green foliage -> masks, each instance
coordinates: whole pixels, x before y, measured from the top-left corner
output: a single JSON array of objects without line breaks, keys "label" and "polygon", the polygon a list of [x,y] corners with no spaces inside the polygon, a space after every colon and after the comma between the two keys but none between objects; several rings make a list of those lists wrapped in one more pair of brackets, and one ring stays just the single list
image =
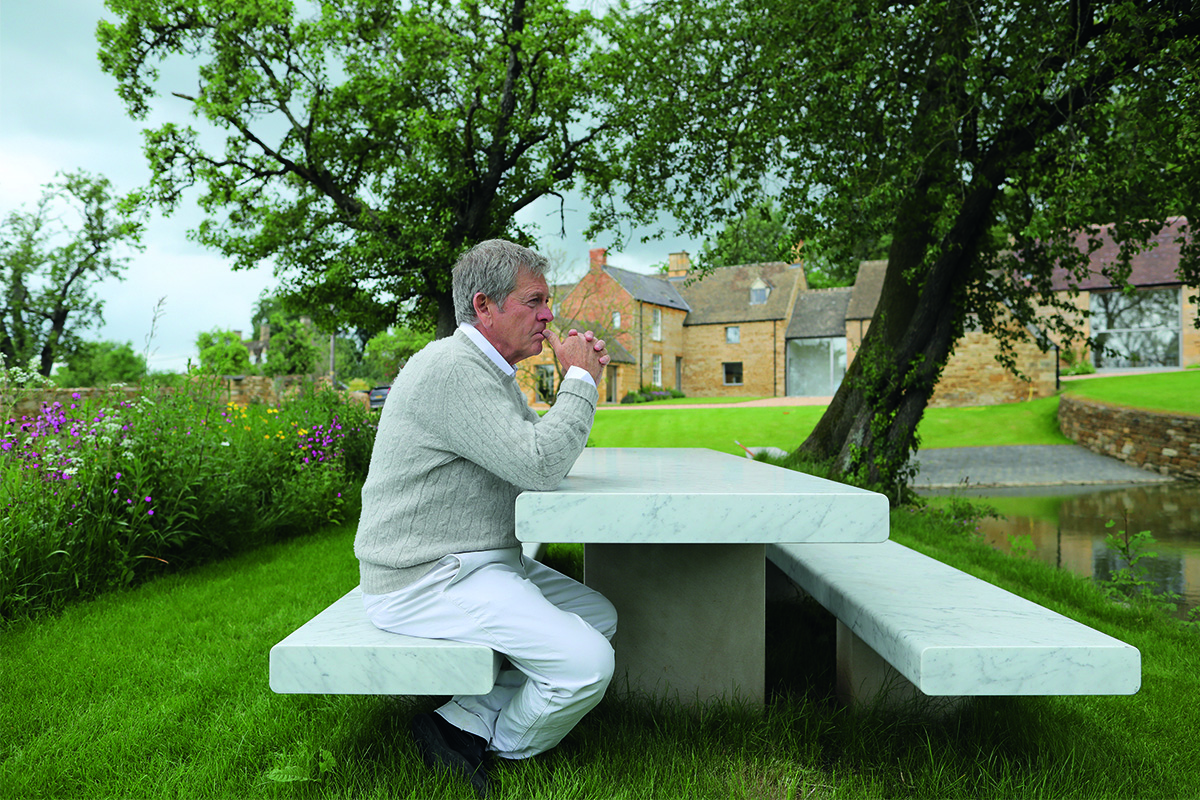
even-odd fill
[{"label": "green foliage", "polygon": [[701,269],[779,261],[793,261],[796,255],[797,243],[788,229],[779,210],[772,200],[748,209],[741,217],[727,221],[714,238],[706,239],[702,246],[696,266]]},{"label": "green foliage", "polygon": [[1061,351],[1060,356],[1062,364],[1061,374],[1067,376],[1093,374],[1097,371],[1089,359],[1080,351],[1070,348],[1066,348]]},{"label": "green foliage", "polygon": [[[315,323],[324,328],[352,326],[373,333],[404,319],[436,326],[439,336],[454,330],[449,268],[466,246],[498,235],[532,244],[536,229],[517,221],[518,212],[583,180],[606,187],[614,176],[606,164],[606,141],[617,132],[611,103],[627,73],[621,55],[593,15],[559,0],[476,1],[325,0],[318,4],[295,4],[286,0],[189,0],[166,7],[156,0],[108,0],[112,18],[98,23],[99,57],[133,119],[169,112],[185,99],[204,134],[224,135],[224,144],[209,150],[201,131],[176,119],[145,130],[151,197],[169,210],[195,185],[208,217],[193,234],[244,269],[270,258],[283,281],[282,293],[302,298]],[[166,63],[198,71],[195,78],[167,88],[177,96],[160,105],[159,68]]]},{"label": "green foliage", "polygon": [[56,370],[52,379],[61,387],[100,387],[115,383],[136,384],[147,374],[146,358],[133,350],[131,342],[120,343],[109,341],[83,342],[66,358],[66,365]]},{"label": "green foliage", "polygon": [[[1151,549],[1157,543],[1149,530],[1132,533],[1125,529],[1105,535],[1105,544],[1117,554],[1124,563],[1112,572],[1109,578],[1100,583],[1111,598],[1123,602],[1143,603],[1170,613],[1176,610],[1179,597],[1177,593],[1166,591],[1156,592],[1157,584],[1147,573],[1143,560],[1157,558],[1157,552]],[[1111,530],[1117,523],[1110,519],[1104,527]]]},{"label": "green foliage", "polygon": [[364,350],[364,362],[369,375],[373,377],[376,383],[389,383],[394,380],[400,369],[408,359],[432,340],[432,333],[399,326],[377,334],[368,341]]},{"label": "green foliage", "polygon": [[211,375],[230,375],[247,374],[252,372],[248,351],[235,331],[214,329],[206,332],[200,332],[197,336],[196,344],[200,360],[200,369],[205,373]]},{"label": "green foliage", "polygon": [[102,323],[103,304],[91,293],[95,284],[107,279],[120,279],[128,258],[119,254],[126,249],[139,250],[145,215],[140,195],[136,193],[122,198],[115,195],[110,180],[81,171],[60,174],[56,182],[46,185],[34,211],[12,210],[0,223],[0,354],[9,365],[28,365],[49,377],[55,361],[81,347],[79,332]]},{"label": "green foliage", "polygon": [[47,610],[164,572],[353,516],[357,487],[365,479],[375,427],[366,409],[328,390],[310,393],[275,408],[227,406],[218,381],[194,379],[181,389],[144,391],[131,402],[118,397],[89,404],[44,404],[38,414],[18,419],[6,412],[0,436],[0,621]]},{"label": "green foliage", "polygon": [[324,371],[318,368],[321,351],[315,338],[311,324],[306,324],[300,320],[277,312],[270,317],[270,337],[265,368],[266,373],[274,376],[283,375],[306,375]]}]

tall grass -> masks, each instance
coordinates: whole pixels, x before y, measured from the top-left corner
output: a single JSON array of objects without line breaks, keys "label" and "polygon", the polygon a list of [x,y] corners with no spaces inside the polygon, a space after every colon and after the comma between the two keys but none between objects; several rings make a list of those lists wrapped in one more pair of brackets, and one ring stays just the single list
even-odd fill
[{"label": "tall grass", "polygon": [[43,403],[35,414],[18,417],[10,411],[0,419],[0,621],[50,609],[192,563],[196,563],[341,520],[355,511],[358,484],[365,474],[374,432],[367,410],[330,391],[310,391],[276,409],[257,406],[242,408],[227,404],[216,383],[197,379],[176,390],[148,390],[128,401],[123,394],[84,403]]}]

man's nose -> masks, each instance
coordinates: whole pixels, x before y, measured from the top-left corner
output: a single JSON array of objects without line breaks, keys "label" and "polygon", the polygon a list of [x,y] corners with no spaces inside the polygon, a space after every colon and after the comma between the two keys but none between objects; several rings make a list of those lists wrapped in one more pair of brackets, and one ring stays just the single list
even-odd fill
[{"label": "man's nose", "polygon": [[548,305],[543,305],[538,317],[538,319],[547,323],[551,322],[554,318],[553,312]]}]

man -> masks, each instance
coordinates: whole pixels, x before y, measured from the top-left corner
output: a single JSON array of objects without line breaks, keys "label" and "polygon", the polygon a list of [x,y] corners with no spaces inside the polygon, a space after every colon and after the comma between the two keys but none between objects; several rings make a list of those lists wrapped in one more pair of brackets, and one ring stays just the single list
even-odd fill
[{"label": "man", "polygon": [[[390,391],[380,418],[355,544],[367,614],[378,628],[402,634],[484,644],[507,656],[508,663],[489,695],[455,697],[432,714],[416,715],[412,731],[427,765],[445,767],[471,782],[481,796],[487,791],[486,752],[508,759],[524,759],[554,747],[601,698],[612,676],[616,615],[610,603],[593,590],[521,555],[514,524],[514,500],[522,490],[552,490],[562,481],[586,444],[598,398],[596,384],[609,358],[603,341],[587,331],[559,338],[547,325],[553,318],[543,256],[509,242],[491,239],[461,256],[453,271],[453,296],[459,328],[453,336],[431,343],[407,362]],[[515,379],[515,363],[539,353],[547,342],[566,371],[553,408],[540,418],[529,407]]]}]

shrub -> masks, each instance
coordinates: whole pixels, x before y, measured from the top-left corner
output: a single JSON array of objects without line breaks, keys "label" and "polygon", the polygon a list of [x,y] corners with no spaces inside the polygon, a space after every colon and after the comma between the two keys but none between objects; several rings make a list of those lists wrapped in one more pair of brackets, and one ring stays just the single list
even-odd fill
[{"label": "shrub", "polygon": [[343,520],[356,509],[359,487],[366,474],[375,429],[366,409],[332,391],[309,392],[277,408],[227,405],[216,381],[199,380],[179,388],[144,391],[132,400],[113,398],[86,403],[43,403],[38,414],[20,418],[5,413],[0,425],[0,621],[49,609],[160,573]]}]

